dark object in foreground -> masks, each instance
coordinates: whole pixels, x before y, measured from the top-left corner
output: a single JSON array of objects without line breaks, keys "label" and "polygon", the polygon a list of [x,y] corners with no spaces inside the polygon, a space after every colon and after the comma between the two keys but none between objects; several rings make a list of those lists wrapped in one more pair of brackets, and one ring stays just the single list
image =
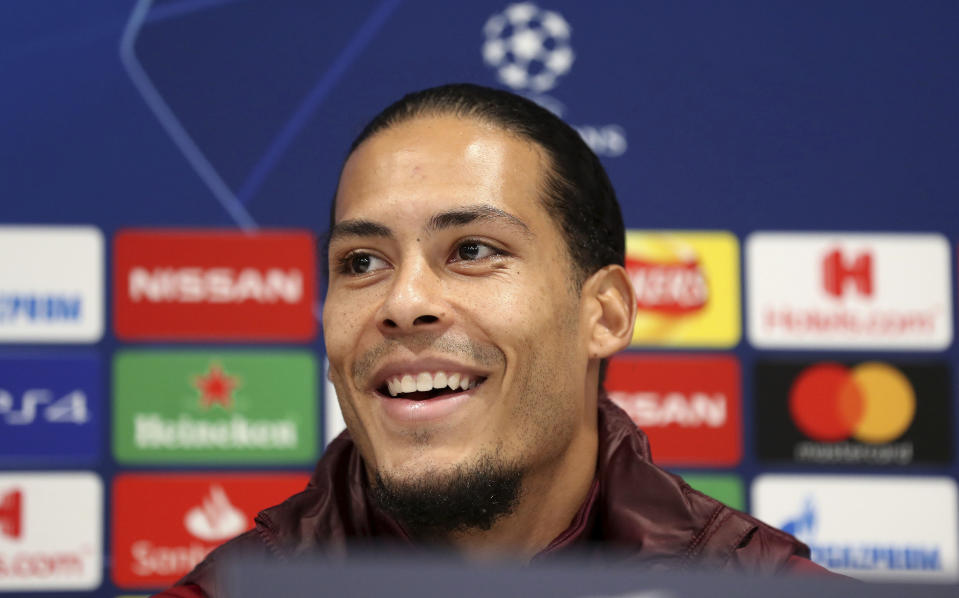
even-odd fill
[{"label": "dark object in foreground", "polygon": [[226,595],[236,598],[271,596],[292,598],[322,595],[337,596],[390,596],[394,598],[436,596],[476,597],[545,596],[551,598],[617,596],[636,598],[680,598],[706,596],[769,597],[785,598],[814,596],[818,598],[843,597],[898,598],[902,596],[917,598],[954,598],[959,590],[956,585],[867,584],[840,577],[746,576],[690,570],[665,572],[652,570],[635,563],[599,564],[573,558],[566,558],[525,567],[508,562],[469,563],[418,551],[402,555],[396,552],[370,552],[345,559],[316,556],[282,562],[270,561],[238,555],[218,571],[218,585]]}]

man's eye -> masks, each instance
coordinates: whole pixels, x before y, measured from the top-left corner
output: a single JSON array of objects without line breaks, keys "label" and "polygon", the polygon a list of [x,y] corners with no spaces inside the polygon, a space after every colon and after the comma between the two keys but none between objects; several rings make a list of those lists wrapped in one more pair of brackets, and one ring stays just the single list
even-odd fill
[{"label": "man's eye", "polygon": [[363,274],[379,270],[387,266],[386,262],[382,259],[367,253],[351,253],[340,260],[340,271],[349,274]]},{"label": "man's eye", "polygon": [[468,241],[461,244],[457,248],[455,258],[456,260],[467,261],[480,260],[491,256],[500,254],[501,252],[494,248],[486,244],[476,241]]}]

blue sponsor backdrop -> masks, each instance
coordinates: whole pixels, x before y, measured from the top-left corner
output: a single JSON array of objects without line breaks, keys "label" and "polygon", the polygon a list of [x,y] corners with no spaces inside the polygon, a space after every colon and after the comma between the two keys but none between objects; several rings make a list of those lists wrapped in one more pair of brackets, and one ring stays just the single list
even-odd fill
[{"label": "blue sponsor backdrop", "polygon": [[[409,90],[451,81],[469,81],[521,91],[562,114],[600,153],[620,196],[629,228],[727,229],[740,237],[758,229],[940,231],[954,244],[959,237],[959,2],[864,1],[653,1],[589,2],[537,0],[539,6],[558,12],[567,26],[541,23],[550,37],[535,61],[511,70],[509,57],[498,56],[496,41],[512,33],[497,19],[510,1],[364,0],[337,3],[282,0],[206,0],[66,2],[6,1],[0,7],[0,223],[93,223],[110,237],[120,227],[303,227],[324,231],[338,170],[349,142],[373,113]],[[754,455],[752,375],[757,353],[742,341],[735,351],[744,369],[745,460],[737,470],[747,481],[760,471]],[[55,367],[44,384],[63,391],[76,383]],[[96,348],[107,359],[118,346],[109,328]],[[28,455],[30,444],[12,444],[3,423],[0,447]],[[109,485],[116,465],[105,457],[95,467]],[[955,463],[916,472],[957,475]],[[955,364],[959,353],[952,348],[931,357]],[[118,594],[106,570],[101,595]],[[882,360],[912,356],[884,353]]]},{"label": "blue sponsor backdrop", "polygon": [[65,463],[90,466],[97,463],[103,443],[103,406],[101,358],[97,354],[65,355],[52,354],[20,357],[0,356],[0,465],[56,466]]}]

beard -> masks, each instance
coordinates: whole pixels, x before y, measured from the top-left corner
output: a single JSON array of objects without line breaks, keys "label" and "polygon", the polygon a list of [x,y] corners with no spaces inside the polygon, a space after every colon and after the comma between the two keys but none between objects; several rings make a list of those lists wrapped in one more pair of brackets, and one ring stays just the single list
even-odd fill
[{"label": "beard", "polygon": [[441,539],[453,533],[474,530],[489,530],[498,519],[514,512],[521,493],[523,471],[517,466],[502,463],[487,455],[468,465],[459,464],[448,473],[426,475],[416,479],[393,480],[376,473],[371,489],[372,497],[378,506],[403,525],[413,538],[428,539]]}]

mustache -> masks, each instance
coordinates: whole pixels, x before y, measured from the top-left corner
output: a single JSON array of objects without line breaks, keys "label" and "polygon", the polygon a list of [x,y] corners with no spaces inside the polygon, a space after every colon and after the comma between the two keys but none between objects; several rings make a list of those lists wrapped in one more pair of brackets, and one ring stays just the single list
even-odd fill
[{"label": "mustache", "polygon": [[385,357],[401,349],[416,353],[429,350],[431,354],[440,354],[451,357],[464,358],[474,365],[491,369],[505,362],[505,355],[500,349],[492,345],[476,341],[468,337],[431,334],[425,334],[401,339],[386,339],[362,353],[353,365],[351,373],[354,380],[366,380]]}]

